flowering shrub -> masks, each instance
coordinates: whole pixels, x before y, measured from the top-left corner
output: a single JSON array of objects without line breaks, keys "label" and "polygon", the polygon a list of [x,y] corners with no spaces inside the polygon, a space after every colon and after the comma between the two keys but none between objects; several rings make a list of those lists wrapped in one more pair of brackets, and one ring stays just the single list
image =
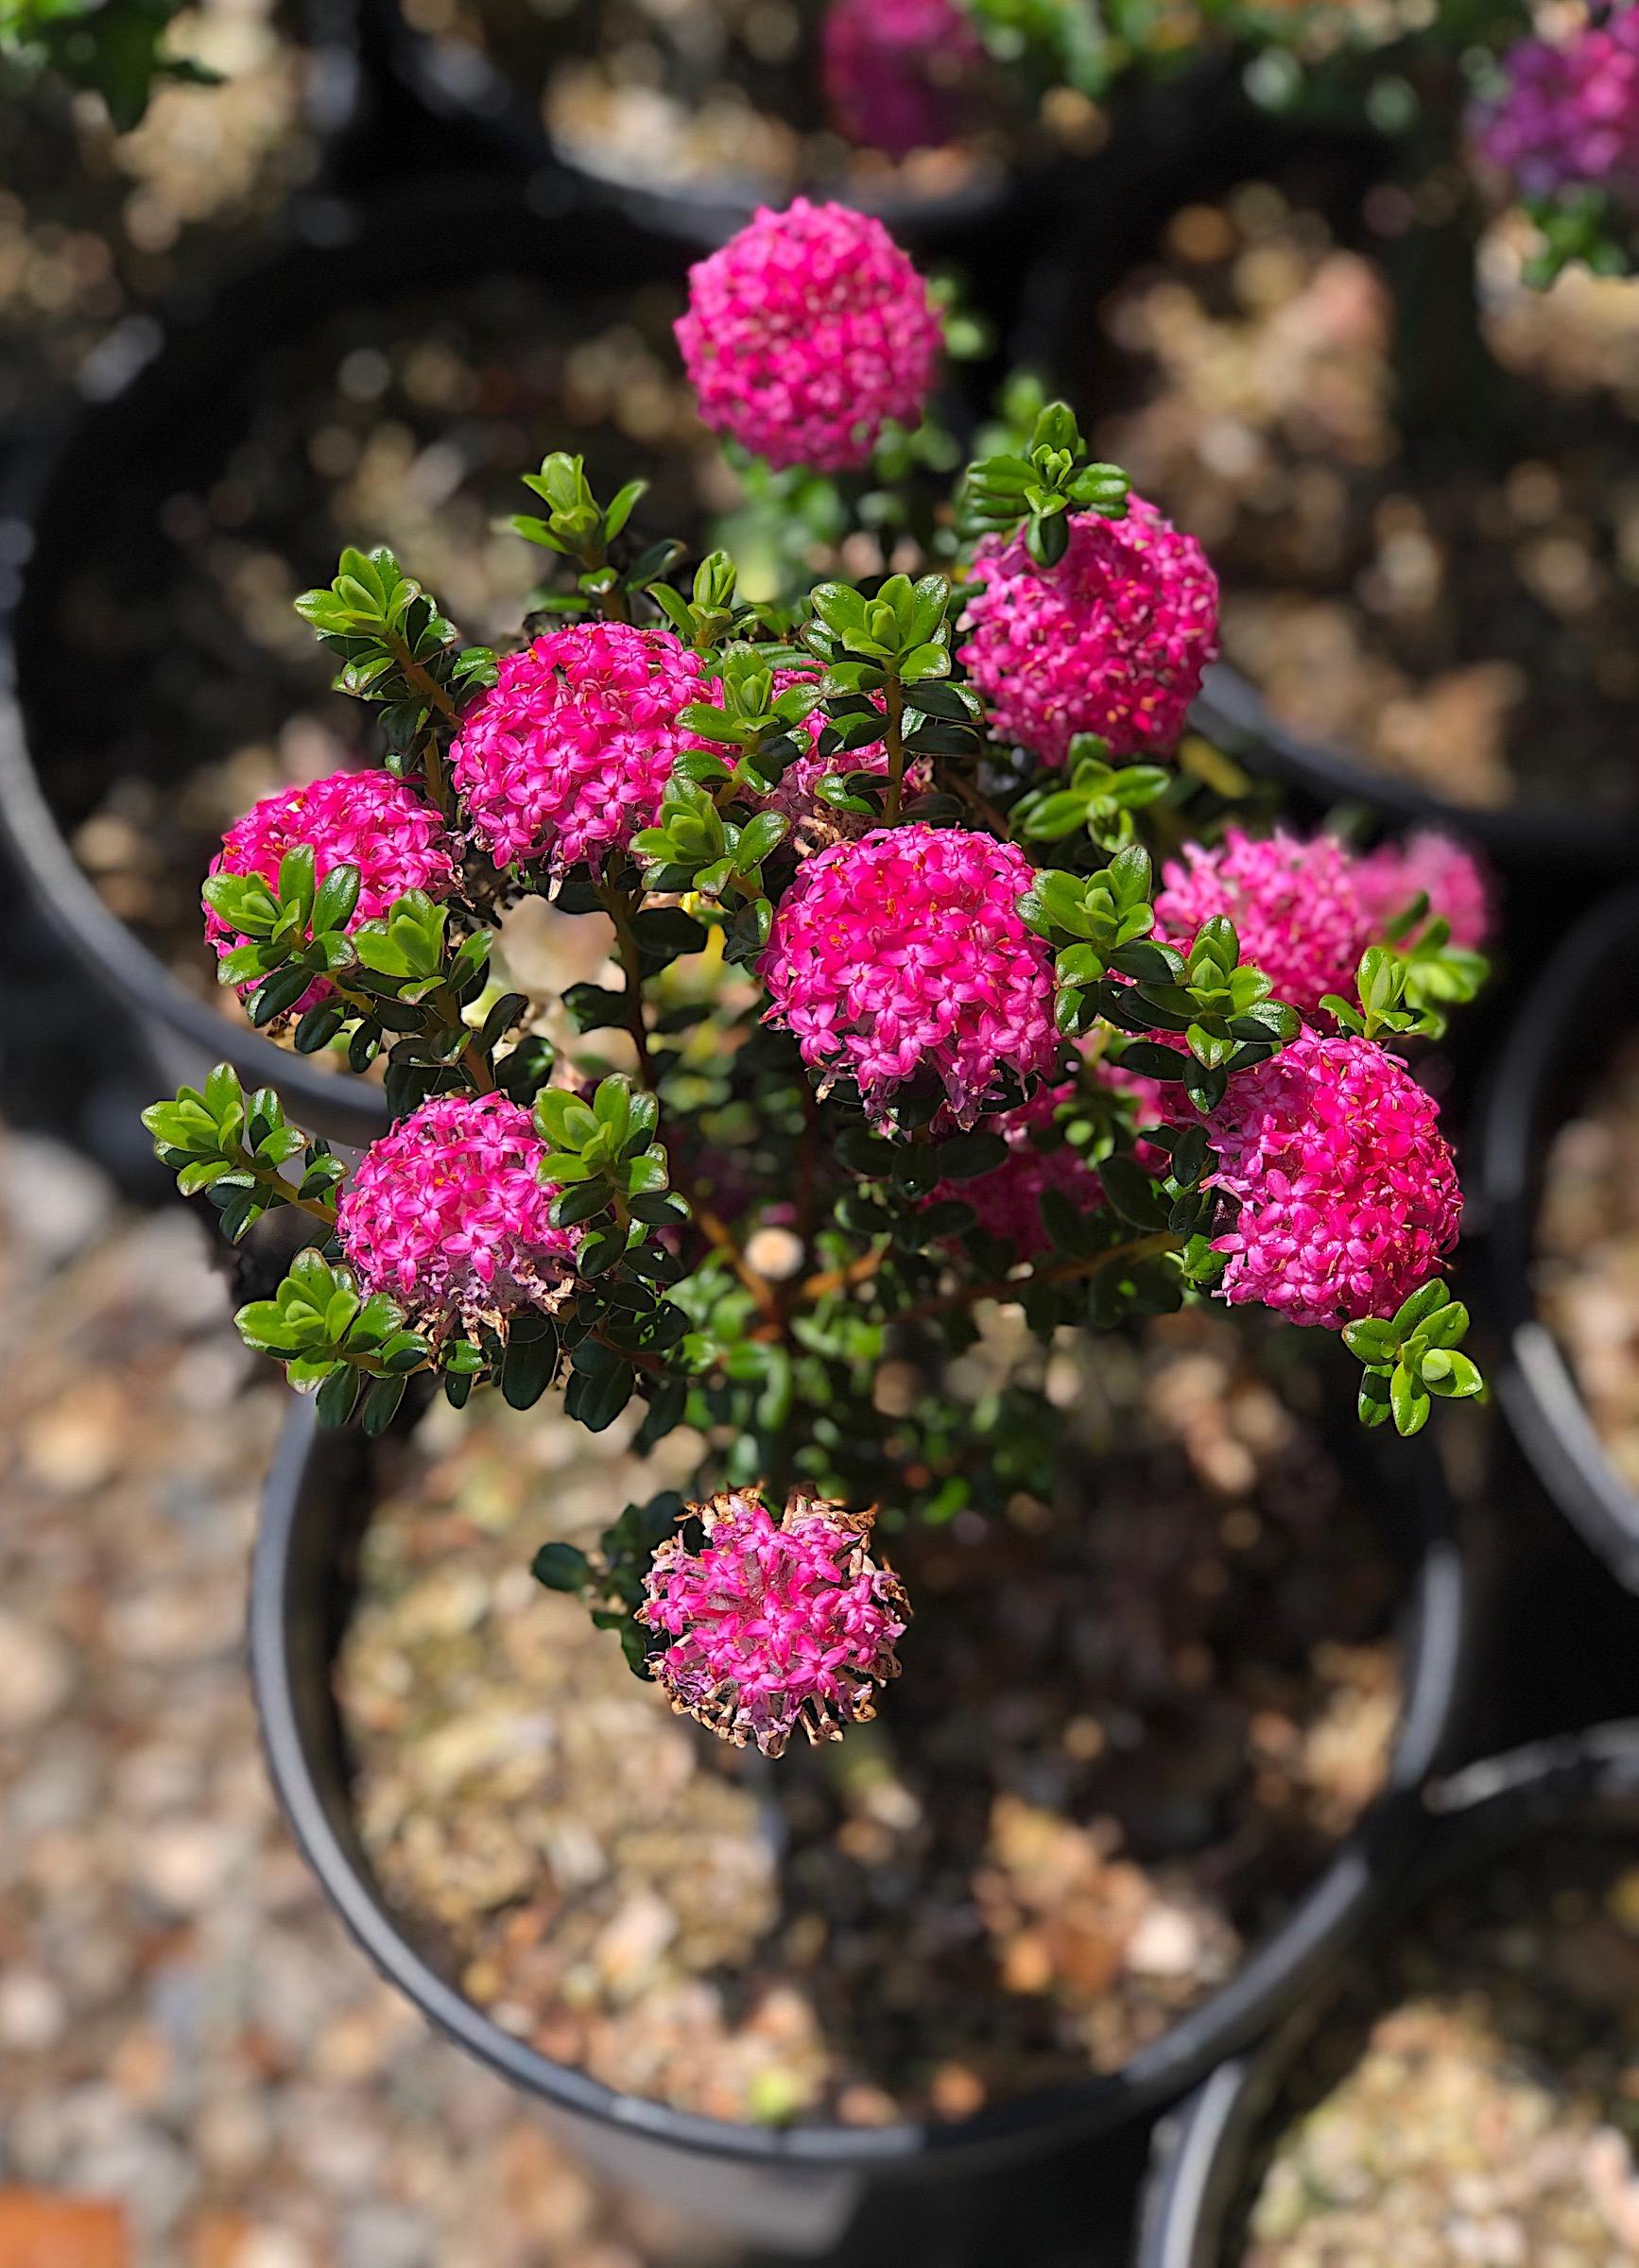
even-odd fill
[{"label": "flowering shrub", "polygon": [[[1432,837],[1368,856],[1250,827],[1214,769],[1174,761],[1213,630],[1216,587],[1203,557],[1087,454],[1071,412],[1051,404],[1018,451],[971,465],[924,572],[817,582],[787,604],[745,603],[725,553],[669,582],[681,547],[635,536],[640,482],[600,503],[578,458],[550,455],[527,483],[543,508],[513,524],[549,556],[545,630],[501,656],[466,644],[388,551],[355,552],[299,609],[378,723],[386,766],[277,798],[231,830],[205,890],[209,934],[252,1025],[380,1077],[391,1127],[351,1167],[224,1067],[145,1114],[160,1155],[239,1241],[269,1211],[295,1212],[308,1241],[272,1293],[241,1310],[238,1328],[335,1421],[383,1430],[417,1375],[458,1405],[485,1387],[524,1410],[559,1386],[569,1417],[596,1432],[632,1411],[638,1451],[686,1426],[701,1445],[698,1489],[626,1508],[592,1553],[552,1540],[534,1561],[542,1581],[578,1593],[683,1711],[769,1754],[869,1715],[909,1613],[896,1577],[870,1553],[871,1524],[1005,1509],[1020,1462],[1053,1435],[1043,1358],[980,1407],[958,1383],[978,1306],[1016,1304],[1037,1344],[1215,1296],[1342,1335],[1362,1365],[1361,1417],[1415,1432],[1436,1400],[1480,1390],[1440,1268],[1458,1230],[1458,1184],[1434,1102],[1403,1057],[1479,987],[1484,884],[1458,850]],[[931,342],[924,290],[876,225],[802,206],[759,219],[699,274],[683,345],[720,411],[732,399],[826,462]],[[509,980],[502,916],[529,897],[603,924],[610,978],[533,1002]],[[874,1386],[887,1357],[918,1369],[919,1392],[880,1408]]]},{"label": "flowering shrub", "polygon": [[1618,212],[1630,222],[1639,208],[1639,11],[1625,0],[1559,40],[1529,38],[1518,42],[1504,58],[1501,93],[1476,105],[1473,135],[1482,158],[1509,178],[1536,209],[1550,240],[1567,253],[1580,252],[1606,269],[1626,266],[1626,253],[1602,226]]}]

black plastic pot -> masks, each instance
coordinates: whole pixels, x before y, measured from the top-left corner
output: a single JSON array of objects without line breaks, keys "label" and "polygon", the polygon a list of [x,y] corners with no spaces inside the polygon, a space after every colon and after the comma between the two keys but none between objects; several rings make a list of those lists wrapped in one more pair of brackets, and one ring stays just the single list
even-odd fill
[{"label": "black plastic pot", "polygon": [[820,2250],[868,2208],[874,2225],[885,2195],[927,2200],[905,2207],[914,2228],[956,2196],[966,2237],[990,2229],[990,2247],[952,2249],[950,2259],[994,2261],[1043,2162],[1071,2152],[1084,2191],[1092,2142],[1130,2147],[1138,2122],[1282,2019],[1334,1966],[1370,1920],[1416,1840],[1419,1790],[1448,1741],[1458,1697],[1466,1577],[1439,1467],[1417,1444],[1384,1466],[1384,1499],[1406,1517],[1406,1597],[1401,1632],[1406,1697],[1385,1793],[1340,1847],[1310,1891],[1230,1981],[1118,2072],[987,2110],[964,2122],[864,2130],[823,2124],[773,2130],[732,2125],[632,2099],[549,2060],[498,2027],[432,1969],[388,1908],[361,1847],[351,1811],[348,1759],[331,1683],[330,1667],[351,1610],[357,1543],[371,1514],[368,1452],[354,1437],[319,1433],[308,1403],[293,1407],[267,1491],[251,1584],[250,1657],[270,1770],[291,1825],[323,1885],[364,1950],[435,2024],[574,2129],[579,2146],[611,2170],[790,2250]]},{"label": "black plastic pot", "polygon": [[1611,1463],[1583,1402],[1564,1352],[1537,1313],[1530,1273],[1544,1163],[1550,1140],[1596,1077],[1613,1037],[1612,1002],[1620,1000],[1639,940],[1639,890],[1629,890],[1596,906],[1548,957],[1522,1004],[1497,1064],[1478,1144],[1478,1177],[1492,1302],[1505,1346],[1496,1388],[1510,1427],[1545,1489],[1629,1589],[1639,1592],[1639,1498]]},{"label": "black plastic pot", "polygon": [[[1560,1830],[1606,1827],[1630,1837],[1639,1827],[1639,1722],[1625,1722],[1539,1744],[1466,1768],[1431,1793],[1428,1846],[1381,1918],[1372,1944],[1429,1896],[1485,1867],[1528,1841]],[[1160,2123],[1133,2268],[1228,2268],[1225,2249],[1272,2134],[1269,2114],[1299,2055],[1325,2015],[1325,2002],[1303,2010],[1257,2053],[1224,2063],[1177,2113]]]},{"label": "black plastic pot", "polygon": [[168,1080],[197,1080],[215,1060],[231,1059],[248,1083],[275,1086],[299,1123],[342,1145],[369,1142],[387,1123],[380,1089],[358,1079],[330,1074],[219,1015],[209,1001],[187,991],[146,945],[107,909],[77,863],[65,838],[52,745],[40,725],[66,663],[55,648],[52,626],[85,537],[105,507],[111,468],[132,464],[185,473],[235,438],[235,421],[263,356],[290,335],[367,300],[484,274],[523,277],[545,298],[618,290],[679,272],[677,260],[613,218],[592,234],[565,226],[561,184],[447,180],[425,193],[363,208],[326,198],[293,214],[289,242],[207,301],[175,305],[163,324],[146,319],[125,327],[85,368],[79,396],[57,435],[22,465],[0,501],[0,821],[21,871],[68,944],[140,1026]]},{"label": "black plastic pot", "polygon": [[1276,779],[1313,816],[1345,804],[1367,806],[1390,831],[1427,824],[1481,846],[1504,872],[1540,871],[1546,864],[1587,878],[1613,879],[1639,870],[1639,818],[1523,803],[1487,810],[1445,801],[1421,785],[1366,765],[1346,750],[1304,741],[1278,723],[1254,685],[1226,663],[1211,668],[1191,719],[1202,733],[1237,755],[1251,770]]}]

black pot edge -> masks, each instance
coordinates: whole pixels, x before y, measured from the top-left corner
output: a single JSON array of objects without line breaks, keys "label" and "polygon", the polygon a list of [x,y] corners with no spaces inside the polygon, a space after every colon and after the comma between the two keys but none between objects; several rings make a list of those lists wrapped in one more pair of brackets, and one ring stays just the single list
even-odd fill
[{"label": "black pot edge", "polygon": [[1233,665],[1221,662],[1212,664],[1190,717],[1195,729],[1247,763],[1251,769],[1303,795],[1319,809],[1343,804],[1367,805],[1396,828],[1424,824],[1481,846],[1502,869],[1541,869],[1544,864],[1609,879],[1639,871],[1639,817],[1577,812],[1527,804],[1484,809],[1447,802],[1419,784],[1360,763],[1342,748],[1307,742],[1280,724],[1252,682]]},{"label": "black pot edge", "polygon": [[[154,954],[106,908],[75,859],[43,792],[18,696],[18,631],[30,603],[29,558],[65,485],[107,451],[108,431],[133,415],[161,414],[177,357],[188,370],[212,358],[215,335],[225,322],[233,332],[234,363],[248,359],[292,293],[280,280],[310,274],[323,283],[315,301],[334,301],[348,272],[364,258],[379,289],[423,277],[439,259],[425,242],[429,227],[454,258],[497,215],[538,241],[541,257],[565,257],[582,274],[593,257],[588,244],[562,232],[570,193],[550,178],[526,182],[476,176],[354,201],[319,197],[298,204],[287,232],[204,299],[183,294],[155,319],[138,318],[112,343],[119,351],[88,374],[80,403],[18,458],[0,499],[0,523],[21,530],[24,565],[15,591],[0,606],[0,833],[47,917],[91,974],[149,1027],[209,1062],[230,1060],[248,1085],[274,1087],[304,1128],[343,1144],[366,1144],[389,1123],[379,1089],[344,1074],[326,1074],[295,1054],[216,1013],[209,1003],[182,988]],[[604,249],[616,272],[663,264],[629,232],[622,245]]]},{"label": "black pot edge", "polygon": [[[406,22],[396,0],[362,0],[369,54],[429,117],[468,127],[489,140],[499,162],[519,170],[549,169],[572,185],[575,198],[588,212],[612,211],[699,255],[716,249],[765,204],[783,205],[787,196],[773,184],[724,176],[715,183],[652,187],[600,172],[557,143],[536,105],[488,57],[457,41],[418,31]],[[1104,151],[1012,166],[941,196],[889,195],[858,203],[906,245],[930,256],[954,251],[966,234],[987,233],[1027,213],[1052,212],[1068,187],[1104,156]],[[798,188],[788,194],[839,195],[837,188]]]},{"label": "black pot edge", "polygon": [[[1253,2053],[1227,2061],[1156,2127],[1131,2268],[1221,2268],[1227,2220],[1242,2195],[1247,2156],[1293,2063],[1326,2014],[1326,1999],[1301,2010]],[[1463,1768],[1430,1793],[1431,1841],[1423,1857],[1389,1900],[1379,1925],[1389,1928],[1453,1877],[1553,1826],[1598,1816],[1603,1808],[1639,1796],[1639,1718],[1602,1725],[1580,1734],[1554,1737]]]},{"label": "black pot edge", "polygon": [[269,1776],[295,1838],[361,1950],[435,2026],[520,2088],[575,2119],[748,2168],[921,2177],[998,2167],[1113,2133],[1178,2099],[1202,2073],[1261,2036],[1303,2000],[1366,1928],[1409,1855],[1423,1818],[1421,1793],[1453,1734],[1461,1694],[1468,1584],[1450,1497],[1432,1454],[1421,1444],[1403,1459],[1421,1514],[1422,1545],[1399,1626],[1404,1659],[1414,1666],[1385,1789],[1281,1927],[1258,1946],[1236,1975],[1117,2075],[994,2108],[959,2124],[873,2129],[740,2127],[620,2094],[547,2059],[497,2027],[431,1969],[410,1947],[330,1819],[302,1734],[290,1641],[298,1611],[291,1539],[312,1489],[335,1489],[319,1460],[349,1453],[348,1436],[321,1436],[310,1402],[298,1401],[287,1418],[266,1494],[252,1568],[249,1630],[251,1673]]},{"label": "black pot edge", "polygon": [[1587,1011],[1608,967],[1639,941],[1639,888],[1628,888],[1598,902],[1568,934],[1539,971],[1513,1021],[1492,1077],[1475,1144],[1487,1287],[1504,1350],[1496,1389],[1510,1427],[1545,1490],[1628,1589],[1639,1594],[1639,1498],[1610,1462],[1560,1344],[1538,1316],[1529,1279],[1539,1186],[1552,1092],[1586,1034]]}]

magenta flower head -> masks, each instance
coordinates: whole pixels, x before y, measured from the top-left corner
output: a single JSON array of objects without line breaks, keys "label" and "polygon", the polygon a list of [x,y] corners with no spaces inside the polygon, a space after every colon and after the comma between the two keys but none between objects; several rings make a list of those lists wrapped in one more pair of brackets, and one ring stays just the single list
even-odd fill
[{"label": "magenta flower head", "polygon": [[1240,1204],[1234,1226],[1214,1246],[1230,1256],[1220,1293],[1230,1304],[1259,1303],[1280,1312],[1295,1324],[1334,1329],[1369,1317],[1387,1317],[1439,1267],[1458,1234],[1461,1204],[1453,1155],[1439,1128],[1437,1105],[1398,1058],[1364,1038],[1303,1031],[1279,1056],[1235,1076],[1206,1129],[1218,1161],[1209,1180]]},{"label": "magenta flower head", "polygon": [[1449,925],[1451,944],[1462,950],[1484,951],[1493,931],[1496,880],[1481,859],[1447,834],[1432,829],[1416,831],[1402,844],[1385,844],[1361,862],[1357,871],[1358,887],[1375,930],[1381,932],[1425,894],[1430,917],[1443,918]]},{"label": "magenta flower head", "polygon": [[987,67],[987,52],[969,13],[957,0],[830,0],[822,28],[822,78],[825,94],[838,128],[851,142],[899,161],[919,148],[937,148],[959,137],[974,117],[978,79]]},{"label": "magenta flower head", "polygon": [[955,1198],[972,1207],[978,1229],[1009,1245],[1020,1259],[1034,1258],[1051,1244],[1041,1209],[1046,1193],[1057,1190],[1082,1216],[1101,1208],[1105,1199],[1099,1176],[1081,1154],[1051,1137],[1059,1108],[1073,1100],[1077,1091],[1074,1080],[1041,1089],[1024,1104],[987,1119],[984,1130],[1001,1135],[1010,1154],[989,1172],[964,1180],[946,1180],[937,1184],[926,1202],[933,1204]]},{"label": "magenta flower head", "polygon": [[442,1095],[430,1098],[369,1148],[338,1197],[337,1230],[344,1254],[366,1293],[387,1293],[405,1306],[417,1327],[435,1338],[485,1322],[503,1333],[509,1314],[525,1307],[554,1313],[568,1294],[577,1245],[576,1232],[552,1227],[548,1213],[557,1190],[540,1180],[537,1168],[547,1151],[526,1108],[501,1094]]},{"label": "magenta flower head", "polygon": [[1605,189],[1628,203],[1639,201],[1639,9],[1622,3],[1559,43],[1528,38],[1516,43],[1504,59],[1505,88],[1499,97],[1479,107],[1473,125],[1475,143],[1483,158],[1509,175],[1527,197],[1551,198],[1565,188],[1587,186]]},{"label": "magenta flower head", "polygon": [[669,630],[602,622],[578,624],[537,637],[528,647],[500,660],[498,682],[468,709],[451,750],[452,774],[475,838],[499,866],[545,862],[559,875],[584,859],[595,867],[655,821],[677,755],[696,744],[679,722],[681,710],[700,695],[699,659]]},{"label": "magenta flower head", "polygon": [[961,660],[990,709],[993,730],[1051,765],[1062,765],[1075,734],[1101,735],[1116,758],[1167,753],[1177,747],[1206,666],[1217,655],[1218,583],[1199,543],[1165,522],[1154,506],[1134,493],[1124,520],[1085,513],[1071,516],[1068,549],[1055,567],[1043,569],[1031,559],[1022,537],[984,536],[975,549]]},{"label": "magenta flower head", "polygon": [[707,1539],[699,1553],[687,1551],[681,1533],[664,1542],[654,1555],[636,1620],[671,1641],[648,1665],[679,1713],[687,1713],[738,1747],[753,1741],[763,1755],[778,1758],[800,1725],[811,1743],[840,1738],[846,1726],[873,1716],[876,1689],[900,1673],[895,1649],[910,1616],[904,1589],[890,1569],[872,1560],[868,1547],[874,1515],[794,1492],[777,1525],[757,1488],[726,1492],[687,1510],[700,1520]]},{"label": "magenta flower head", "polygon": [[690,269],[690,307],[675,325],[680,347],[706,424],[778,468],[802,465],[819,472],[847,472],[866,465],[886,422],[919,423],[942,343],[941,324],[923,278],[877,219],[835,204],[815,205],[800,198],[782,213],[764,208],[726,246]]},{"label": "magenta flower head", "polygon": [[1182,860],[1168,861],[1163,870],[1164,888],[1156,896],[1157,935],[1164,942],[1185,951],[1206,919],[1225,916],[1235,925],[1243,958],[1270,977],[1275,997],[1312,1016],[1329,992],[1353,1000],[1357,965],[1379,927],[1361,894],[1358,861],[1324,833],[1306,840],[1278,829],[1268,838],[1255,838],[1232,826],[1219,847],[1185,844]]},{"label": "magenta flower head", "polygon": [[1056,1057],[1052,957],[1045,941],[1028,929],[1016,909],[1034,874],[1022,850],[982,833],[914,824],[876,831],[855,843],[840,843],[803,863],[782,901],[759,969],[770,995],[769,1021],[798,1038],[803,1061],[823,1071],[826,1088],[841,1074],[853,1075],[872,1122],[889,1124],[894,1091],[912,1079],[931,1078],[942,1086],[950,1117],[970,1127],[1009,1071],[1026,1086],[1051,1073]]},{"label": "magenta flower head", "polygon": [[[300,784],[261,799],[227,832],[211,874],[257,875],[275,885],[285,853],[305,844],[313,849],[316,879],[320,882],[338,866],[355,866],[360,877],[359,895],[347,929],[384,916],[398,897],[413,888],[440,901],[456,889],[458,878],[450,838],[438,814],[414,790],[384,769],[335,773],[311,784]],[[220,959],[248,940],[228,928],[205,901],[205,936]],[[298,1005],[305,1009],[325,999],[332,988],[319,979]],[[258,980],[252,978],[239,989],[250,991]]]}]

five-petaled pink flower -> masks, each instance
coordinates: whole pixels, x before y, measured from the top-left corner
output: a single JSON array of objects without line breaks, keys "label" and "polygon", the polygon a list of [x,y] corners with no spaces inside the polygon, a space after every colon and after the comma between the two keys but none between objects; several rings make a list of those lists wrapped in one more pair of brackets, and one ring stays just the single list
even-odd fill
[{"label": "five-petaled pink flower", "polygon": [[800,1725],[811,1741],[840,1738],[845,1726],[873,1716],[876,1689],[899,1673],[895,1648],[910,1616],[903,1587],[890,1569],[872,1560],[869,1548],[873,1515],[794,1492],[776,1524],[758,1488],[722,1493],[689,1510],[706,1530],[702,1549],[691,1553],[680,1533],[660,1545],[647,1574],[637,1620],[671,1641],[649,1658],[652,1673],[680,1713],[687,1713],[739,1747],[752,1741],[763,1754],[777,1758]]}]

